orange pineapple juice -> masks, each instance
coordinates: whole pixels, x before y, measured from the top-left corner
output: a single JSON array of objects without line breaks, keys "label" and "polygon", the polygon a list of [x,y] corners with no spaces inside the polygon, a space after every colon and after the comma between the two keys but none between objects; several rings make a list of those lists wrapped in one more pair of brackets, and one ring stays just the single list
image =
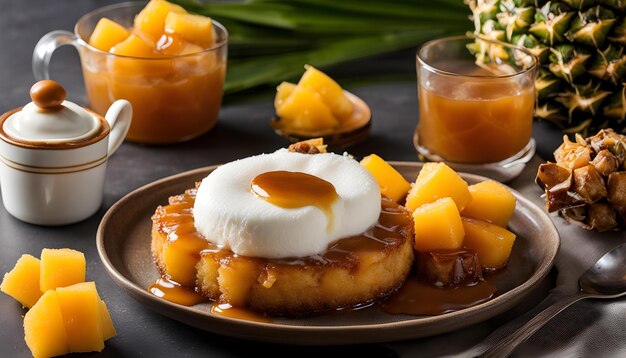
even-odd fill
[{"label": "orange pineapple juice", "polygon": [[419,86],[420,121],[416,129],[420,144],[432,152],[449,161],[467,163],[483,163],[496,162],[509,158],[522,150],[530,141],[535,98],[533,86],[523,86],[512,79],[500,78],[465,78],[447,77],[437,79],[436,88],[430,88],[427,84]]}]

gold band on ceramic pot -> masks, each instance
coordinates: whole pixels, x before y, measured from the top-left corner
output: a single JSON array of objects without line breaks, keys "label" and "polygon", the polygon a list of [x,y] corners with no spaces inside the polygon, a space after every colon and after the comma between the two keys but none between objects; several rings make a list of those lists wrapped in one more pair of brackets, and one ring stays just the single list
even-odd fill
[{"label": "gold band on ceramic pot", "polygon": [[[97,161],[92,162],[81,165],[82,166],[87,165],[93,163],[98,163],[89,167],[79,169],[66,171],[39,171],[24,169],[14,166],[6,162],[4,157],[0,156],[0,160],[3,164],[12,169],[31,174],[45,174],[49,175],[68,174],[80,172],[92,169],[97,167],[107,162],[107,158],[106,156]],[[15,164],[22,165],[17,163]]]},{"label": "gold band on ceramic pot", "polygon": [[88,162],[80,164],[68,166],[51,167],[45,166],[38,166],[28,165],[11,160],[1,155],[0,154],[0,159],[7,164],[6,162],[10,162],[10,163],[29,168],[38,169],[47,169],[51,170],[60,169],[67,169],[80,167],[92,164],[104,160],[102,159],[106,159],[107,155],[105,155],[102,157],[93,161]]}]

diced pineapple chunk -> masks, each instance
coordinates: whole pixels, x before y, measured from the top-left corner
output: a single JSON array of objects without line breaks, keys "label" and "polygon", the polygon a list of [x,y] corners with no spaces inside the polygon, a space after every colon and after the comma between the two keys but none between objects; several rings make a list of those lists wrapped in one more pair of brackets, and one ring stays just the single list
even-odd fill
[{"label": "diced pineapple chunk", "polygon": [[[184,47],[180,53],[180,55],[184,55],[195,54],[203,51],[202,47],[198,45],[190,43],[185,43]],[[207,55],[212,55],[214,54],[208,53],[204,54]]]},{"label": "diced pineapple chunk", "polygon": [[214,42],[213,26],[212,23],[211,18],[199,15],[186,14],[186,13],[171,12],[166,16],[164,31],[170,34],[176,34],[186,41],[202,46],[204,48],[210,47]]},{"label": "diced pineapple chunk", "polygon": [[133,34],[124,41],[113,47],[110,52],[117,55],[128,56],[131,58],[117,57],[109,59],[112,73],[117,76],[149,77],[154,76],[166,76],[173,73],[172,60],[168,59],[158,59],[164,55],[158,53],[150,44],[142,39],[138,36]]},{"label": "diced pineapple chunk", "polygon": [[469,186],[469,190],[472,196],[472,200],[463,210],[461,214],[464,216],[486,221],[502,227],[506,227],[515,209],[516,201],[515,196],[505,187],[501,184],[490,180]]},{"label": "diced pineapple chunk", "polygon": [[398,202],[405,197],[411,186],[409,182],[405,180],[403,176],[384,160],[375,154],[371,154],[361,160],[360,164],[371,173],[380,185],[381,193],[395,202]]},{"label": "diced pineapple chunk", "polygon": [[495,269],[505,266],[508,261],[516,236],[515,234],[499,226],[479,220],[468,218],[462,218],[463,225],[465,232],[464,246],[472,250],[477,253],[481,265],[486,268]]},{"label": "diced pineapple chunk", "polygon": [[338,126],[339,122],[330,109],[322,100],[318,94],[302,86],[297,86],[291,94],[277,110],[277,115],[280,117],[281,125],[286,128],[311,132],[321,132],[333,129]]},{"label": "diced pineapple chunk", "polygon": [[277,91],[274,102],[274,106],[276,111],[280,108],[287,98],[292,94],[296,87],[296,84],[295,84],[288,82],[282,82],[276,89]]},{"label": "diced pineapple chunk", "polygon": [[134,18],[134,30],[146,35],[155,41],[162,35],[164,31],[166,18],[171,12],[184,14],[187,12],[181,7],[163,0],[151,0],[138,15]]},{"label": "diced pineapple chunk", "polygon": [[185,42],[176,36],[167,34],[163,34],[156,43],[155,47],[158,52],[168,56],[176,56],[180,54],[185,46]]},{"label": "diced pineapple chunk", "polygon": [[42,292],[59,287],[63,287],[79,283],[84,282],[86,270],[86,263],[84,254],[78,251],[67,249],[43,249],[41,253],[40,288]]},{"label": "diced pineapple chunk", "polygon": [[40,288],[40,260],[28,254],[23,254],[18,260],[15,266],[11,271],[6,273],[0,287],[0,291],[4,292],[18,301],[25,307],[30,308],[35,304],[42,295]]},{"label": "diced pineapple chunk", "polygon": [[102,325],[102,320],[100,310],[100,300],[94,282],[83,282],[71,286],[58,288],[57,292],[70,348],[71,352],[82,352],[101,351],[104,347],[104,343]]},{"label": "diced pineapple chunk", "polygon": [[111,318],[106,304],[103,300],[99,300],[99,310],[101,321],[103,340],[105,341],[115,336],[116,335],[116,331]]},{"label": "diced pineapple chunk", "polygon": [[299,82],[298,85],[305,87],[314,92],[318,93],[321,97],[324,103],[329,106],[334,115],[335,116],[340,119],[346,119],[351,116],[355,105],[349,100],[338,83],[327,75],[310,65],[305,65],[306,70]]},{"label": "diced pineapple chunk", "polygon": [[463,243],[465,233],[459,212],[455,203],[451,198],[443,198],[434,202],[422,205],[413,212],[414,223],[415,227],[415,238],[414,247],[417,251],[424,252],[432,251],[442,249],[459,249]]},{"label": "diced pineapple chunk", "polygon": [[89,39],[89,44],[97,49],[108,52],[112,47],[128,38],[130,35],[129,31],[121,25],[107,18],[101,18],[97,24]]},{"label": "diced pineapple chunk", "polygon": [[440,198],[449,197],[453,199],[459,210],[463,210],[471,200],[471,195],[469,191],[467,183],[453,170],[444,163],[425,163],[406,199],[406,206],[411,212],[424,204],[432,202]]},{"label": "diced pineapple chunk", "polygon": [[134,34],[132,34],[127,38],[123,41],[112,47],[109,51],[113,54],[124,56],[144,58],[153,58],[158,57],[158,55],[153,47],[147,42],[140,37]]},{"label": "diced pineapple chunk", "polygon": [[52,357],[66,354],[70,352],[67,334],[59,300],[56,290],[48,290],[26,314],[24,318],[25,341],[31,352],[34,357]]}]

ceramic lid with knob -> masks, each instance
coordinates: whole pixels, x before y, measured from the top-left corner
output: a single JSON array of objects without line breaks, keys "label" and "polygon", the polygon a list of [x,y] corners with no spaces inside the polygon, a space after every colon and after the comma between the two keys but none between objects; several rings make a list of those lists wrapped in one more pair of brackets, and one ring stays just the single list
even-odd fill
[{"label": "ceramic lid with knob", "polygon": [[82,142],[99,135],[103,129],[103,122],[97,115],[74,103],[65,100],[66,92],[64,88],[56,82],[51,80],[42,80],[33,85],[30,91],[32,102],[26,105],[20,110],[10,115],[3,123],[2,130],[7,136],[19,142],[30,143],[46,143],[50,144]]}]

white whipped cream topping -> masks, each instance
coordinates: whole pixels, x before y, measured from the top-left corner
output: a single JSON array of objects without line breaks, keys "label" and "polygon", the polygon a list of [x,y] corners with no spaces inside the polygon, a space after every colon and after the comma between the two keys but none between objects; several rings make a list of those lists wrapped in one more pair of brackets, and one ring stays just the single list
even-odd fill
[{"label": "white whipped cream topping", "polygon": [[[379,184],[356,160],[330,153],[310,155],[290,152],[283,148],[276,152],[250,157],[232,162],[219,167],[203,180],[198,190],[193,211],[196,229],[211,242],[240,255],[269,258],[301,257],[316,254],[325,250],[332,241],[362,233],[377,222],[381,209]],[[267,172],[280,170],[305,173],[316,176],[333,184],[339,197],[333,204],[333,223],[331,231],[327,231],[328,218],[322,210],[313,206],[291,209],[282,208],[257,197],[250,189],[251,182],[257,175]]]}]

